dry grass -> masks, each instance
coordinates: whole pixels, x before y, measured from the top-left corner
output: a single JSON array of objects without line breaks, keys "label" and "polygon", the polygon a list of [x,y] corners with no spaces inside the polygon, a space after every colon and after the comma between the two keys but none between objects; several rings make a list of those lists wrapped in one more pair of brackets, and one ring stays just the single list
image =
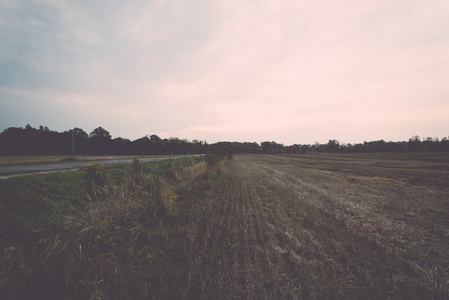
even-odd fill
[{"label": "dry grass", "polygon": [[[9,165],[35,164],[40,163],[49,163],[60,162],[73,157],[69,156],[63,156],[59,155],[51,156],[44,156],[0,156],[0,166]],[[128,156],[107,155],[92,156],[78,155],[74,157],[78,160],[83,161],[103,160],[122,159],[128,159],[139,158],[143,156],[128,155]],[[147,157],[157,157],[157,154],[152,156],[144,156]]]},{"label": "dry grass", "polygon": [[202,162],[181,168],[175,167],[173,162],[165,162],[165,168],[151,175],[140,172],[130,173],[122,183],[107,184],[98,194],[99,201],[93,201],[80,220],[72,224],[70,232],[55,236],[46,253],[53,266],[63,266],[50,278],[60,278],[59,283],[67,285],[68,296],[73,298],[122,299],[410,299],[447,299],[449,287],[449,187],[439,183],[449,179],[449,162],[433,163],[417,157],[419,168],[390,168],[385,164],[401,164],[393,158],[365,156],[323,155],[274,156],[266,155],[238,155],[232,160],[219,161],[212,169]]},{"label": "dry grass", "polygon": [[[23,193],[19,192],[18,198],[31,193],[43,199],[12,199],[6,191],[0,195],[6,197],[0,206],[0,212],[7,211],[17,216],[0,216],[0,236],[3,251],[0,262],[0,295],[9,299],[145,299],[165,295],[179,295],[178,290],[168,291],[175,266],[183,259],[182,246],[192,219],[197,219],[195,212],[180,208],[176,202],[180,192],[187,193],[206,171],[204,162],[194,158],[185,159],[165,161],[143,167],[138,161],[133,162],[132,167],[124,170],[117,168],[105,171],[97,164],[90,165],[85,172],[86,183],[60,182],[60,190],[64,192],[64,184],[78,186],[68,192],[76,192],[77,187],[83,195],[75,208],[68,202],[62,206],[53,197],[57,194],[40,195],[41,186],[48,184],[38,176],[2,181],[6,188],[8,183],[22,185]],[[16,203],[31,207],[18,210]],[[61,180],[57,174],[51,174],[51,180]],[[34,186],[34,180],[38,180],[39,186]],[[73,178],[81,179],[73,172]],[[25,215],[32,216],[28,221]],[[49,188],[54,192],[53,186]]]},{"label": "dry grass", "polygon": [[142,172],[139,167],[127,176],[121,184],[109,183],[103,188],[99,188],[96,197],[107,201],[94,201],[82,218],[69,235],[57,237],[49,252],[49,256],[56,260],[55,265],[60,261],[65,261],[64,274],[69,289],[76,298],[121,299],[149,299],[155,297],[169,297],[179,295],[179,291],[173,288],[173,276],[179,282],[185,278],[176,278],[176,267],[185,256],[182,253],[187,233],[191,224],[189,220],[191,212],[179,209],[177,204],[178,196],[175,188],[182,185],[185,192],[206,170],[202,161],[190,166],[178,168],[170,163],[161,171],[168,175]]}]

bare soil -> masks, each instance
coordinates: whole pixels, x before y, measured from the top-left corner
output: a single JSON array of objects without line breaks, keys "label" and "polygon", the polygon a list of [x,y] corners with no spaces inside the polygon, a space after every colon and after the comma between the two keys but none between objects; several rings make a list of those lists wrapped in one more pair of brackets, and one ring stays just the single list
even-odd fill
[{"label": "bare soil", "polygon": [[182,266],[177,266],[180,294],[187,298],[310,299],[322,298],[327,299],[447,299],[449,289],[449,153],[408,153],[404,154],[318,154],[296,155],[238,155],[226,162],[224,178],[216,185],[208,199],[197,203],[205,215],[197,220],[184,245],[184,254],[187,260]]}]

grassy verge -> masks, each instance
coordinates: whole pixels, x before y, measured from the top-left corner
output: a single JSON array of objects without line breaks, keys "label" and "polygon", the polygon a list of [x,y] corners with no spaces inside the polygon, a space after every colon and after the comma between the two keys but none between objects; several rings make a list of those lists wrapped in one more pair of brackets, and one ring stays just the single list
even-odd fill
[{"label": "grassy verge", "polygon": [[210,189],[211,180],[217,176],[202,158],[191,157],[144,164],[135,159],[132,165],[103,168],[94,163],[82,171],[36,175],[0,180],[0,246],[2,251],[0,266],[0,294],[9,299],[132,299],[143,299],[164,296],[181,296],[175,287],[184,280],[177,270],[177,266],[184,263],[185,243],[197,220],[201,217],[200,212],[192,209],[199,200],[204,198]]},{"label": "grassy verge", "polygon": [[164,157],[168,157],[168,155],[147,155],[143,156],[139,155],[94,155],[86,156],[82,155],[74,156],[49,156],[42,155],[38,156],[0,156],[0,166],[21,165],[47,164],[50,163],[73,162],[78,161],[95,161],[104,160],[127,159],[132,159],[136,158],[139,159],[143,158]]}]

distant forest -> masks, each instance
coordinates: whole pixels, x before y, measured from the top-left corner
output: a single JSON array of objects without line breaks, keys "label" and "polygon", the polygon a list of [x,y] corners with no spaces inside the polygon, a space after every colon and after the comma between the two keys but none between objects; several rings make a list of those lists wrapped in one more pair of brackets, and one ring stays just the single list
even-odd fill
[{"label": "distant forest", "polygon": [[230,153],[294,153],[317,152],[351,153],[366,152],[408,152],[431,151],[449,151],[449,141],[447,136],[441,139],[435,138],[422,138],[415,136],[406,141],[396,142],[386,142],[382,140],[353,144],[345,144],[335,140],[331,140],[326,144],[296,144],[288,146],[272,141],[266,141],[259,144],[255,142],[219,142],[211,145],[204,141],[195,140],[191,141],[177,138],[162,139],[156,135],[146,136],[132,141],[121,137],[113,139],[108,131],[100,126],[88,134],[80,128],[76,128],[62,132],[53,131],[43,126],[34,129],[29,124],[24,127],[11,127],[4,130],[0,135],[0,155],[123,155],[153,155],[202,154],[218,147]]}]

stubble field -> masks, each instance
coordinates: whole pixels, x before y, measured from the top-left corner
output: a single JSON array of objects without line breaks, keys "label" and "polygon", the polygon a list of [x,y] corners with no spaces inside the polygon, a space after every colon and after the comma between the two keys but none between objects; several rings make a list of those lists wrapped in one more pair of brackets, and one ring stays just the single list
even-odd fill
[{"label": "stubble field", "polygon": [[[449,292],[449,153],[320,154],[285,155],[235,155],[233,159],[186,158],[143,164],[136,161],[132,165],[98,169],[93,175],[87,171],[27,176],[0,181],[0,243],[3,250],[0,260],[0,298],[17,299],[182,299],[448,299]],[[88,179],[98,175],[106,181],[97,187]]]},{"label": "stubble field", "polygon": [[263,298],[388,299],[444,299],[448,297],[449,276],[449,153],[407,154],[353,154],[267,155],[237,155],[223,167],[224,177],[213,189],[208,199],[197,203],[204,216],[196,222],[184,245],[185,262],[181,268],[177,265],[177,278],[183,278],[178,287],[186,298],[237,298],[258,299]]}]

